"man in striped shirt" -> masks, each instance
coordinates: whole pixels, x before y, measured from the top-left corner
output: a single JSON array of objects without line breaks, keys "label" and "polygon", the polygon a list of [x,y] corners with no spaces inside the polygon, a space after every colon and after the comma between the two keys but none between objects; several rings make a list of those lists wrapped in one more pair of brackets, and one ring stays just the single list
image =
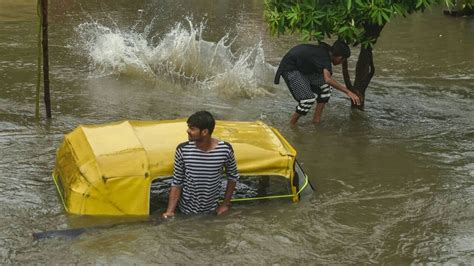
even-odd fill
[{"label": "man in striped shirt", "polygon": [[[177,207],[181,213],[187,214],[215,212],[221,214],[228,211],[233,193],[239,176],[232,146],[228,143],[211,137],[215,126],[215,121],[212,115],[206,111],[200,111],[190,116],[187,121],[188,127],[187,131],[189,141],[179,144],[176,150],[175,157],[174,169],[167,210],[163,213],[163,217],[166,218],[174,215]],[[228,180],[223,202],[219,205],[218,203],[224,169]]]}]

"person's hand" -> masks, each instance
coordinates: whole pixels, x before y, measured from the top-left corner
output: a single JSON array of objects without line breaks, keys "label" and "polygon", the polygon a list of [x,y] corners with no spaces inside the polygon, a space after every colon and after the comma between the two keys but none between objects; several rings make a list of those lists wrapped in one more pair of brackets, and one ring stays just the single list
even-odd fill
[{"label": "person's hand", "polygon": [[162,217],[166,219],[174,216],[175,215],[174,212],[164,212],[162,215]]},{"label": "person's hand", "polygon": [[352,99],[350,100],[354,103],[352,104],[358,105],[362,104],[361,103],[359,96],[358,96],[354,93],[350,91],[346,94]]},{"label": "person's hand", "polygon": [[220,215],[226,212],[230,209],[230,205],[226,204],[221,204],[216,210],[217,215]]}]

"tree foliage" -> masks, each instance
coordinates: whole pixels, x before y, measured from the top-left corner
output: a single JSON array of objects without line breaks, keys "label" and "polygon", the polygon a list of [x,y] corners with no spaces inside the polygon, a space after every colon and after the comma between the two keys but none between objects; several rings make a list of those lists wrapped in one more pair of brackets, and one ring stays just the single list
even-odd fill
[{"label": "tree foliage", "polygon": [[[334,35],[344,40],[350,44],[356,45],[361,44],[365,47],[372,47],[384,25],[397,15],[405,16],[411,13],[419,11],[423,11],[431,6],[440,2],[445,2],[449,7],[453,6],[452,0],[265,0],[265,8],[264,15],[272,34],[283,34],[287,32],[300,32],[305,40],[322,40],[326,37],[330,38]],[[370,32],[375,28],[379,28],[379,32]]]}]

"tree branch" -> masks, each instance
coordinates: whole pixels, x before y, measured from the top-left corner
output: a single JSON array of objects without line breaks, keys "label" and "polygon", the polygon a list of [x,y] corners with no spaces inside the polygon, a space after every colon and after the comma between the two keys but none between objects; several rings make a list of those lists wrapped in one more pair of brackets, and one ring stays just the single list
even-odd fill
[{"label": "tree branch", "polygon": [[370,60],[369,62],[370,66],[369,81],[370,83],[370,81],[373,77],[375,73],[375,68],[373,58],[372,48],[370,51]]},{"label": "tree branch", "polygon": [[344,60],[343,65],[342,65],[344,81],[347,88],[352,91],[353,89],[353,85],[351,81],[350,76],[348,69],[348,64],[347,60]]}]

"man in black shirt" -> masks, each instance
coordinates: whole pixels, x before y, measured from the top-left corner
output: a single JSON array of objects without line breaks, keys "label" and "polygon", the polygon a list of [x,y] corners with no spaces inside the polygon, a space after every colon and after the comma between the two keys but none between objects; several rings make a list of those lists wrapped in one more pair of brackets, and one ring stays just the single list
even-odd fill
[{"label": "man in black shirt", "polygon": [[302,115],[306,115],[316,100],[317,103],[313,119],[314,124],[320,122],[322,112],[330,97],[332,88],[339,90],[347,94],[355,105],[360,105],[360,101],[359,97],[344,86],[332,78],[332,65],[339,65],[350,56],[350,50],[346,43],[338,39],[332,47],[325,43],[317,45],[307,44],[303,44],[296,46],[289,50],[280,63],[278,70],[277,70],[274,83],[279,85],[280,76],[283,76],[285,82],[298,105],[290,120],[290,125],[295,125],[298,120]]}]

